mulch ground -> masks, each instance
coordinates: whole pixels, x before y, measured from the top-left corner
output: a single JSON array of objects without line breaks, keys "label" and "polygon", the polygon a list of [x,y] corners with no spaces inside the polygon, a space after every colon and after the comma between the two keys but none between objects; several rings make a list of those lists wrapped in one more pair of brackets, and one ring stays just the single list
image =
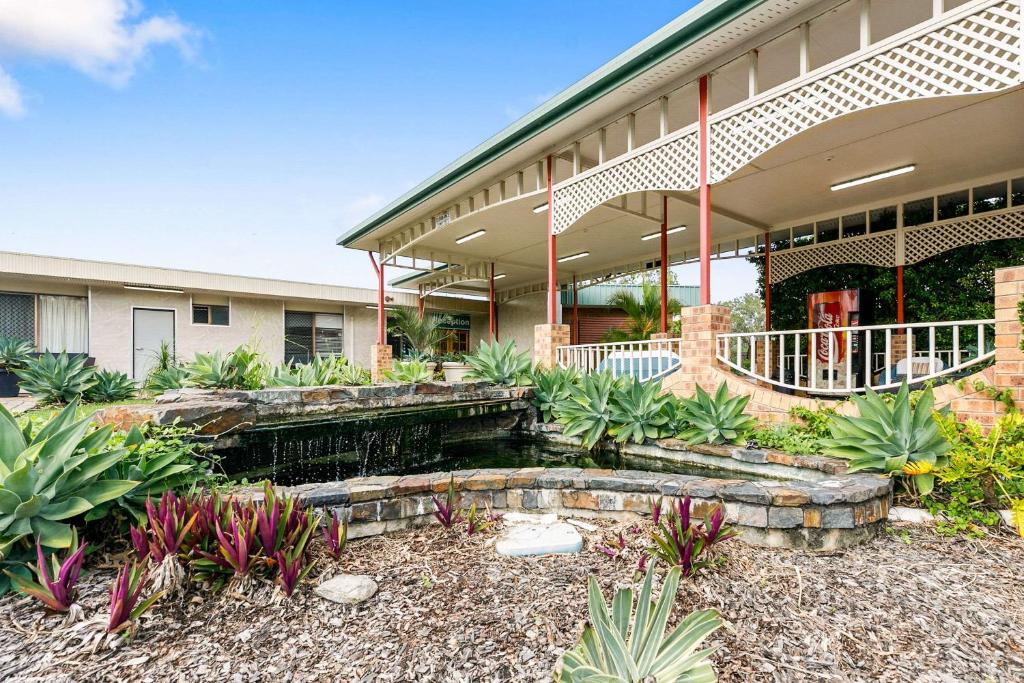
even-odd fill
[{"label": "mulch ground", "polygon": [[[0,681],[547,681],[561,653],[576,642],[586,617],[586,576],[596,574],[606,591],[631,580],[643,535],[630,533],[631,524],[602,523],[599,532],[584,533],[589,547],[581,555],[520,559],[496,556],[493,530],[471,537],[447,535],[436,526],[386,537],[352,541],[341,566],[323,558],[319,580],[340,571],[371,574],[381,587],[377,595],[362,605],[345,608],[318,598],[307,585],[290,600],[274,600],[268,587],[248,598],[192,590],[181,604],[159,604],[142,623],[134,640],[115,649],[89,650],[106,617],[106,592],[114,571],[99,566],[83,578],[80,600],[88,620],[66,629],[23,596],[0,599]],[[725,545],[726,566],[683,582],[674,618],[691,609],[715,607],[727,624],[709,642],[721,648],[712,659],[721,681],[1024,681],[1024,542],[1008,535],[975,540],[942,538],[927,528],[895,526],[875,541],[841,553],[815,554],[754,548],[733,540]],[[615,561],[592,547],[622,529],[632,549]]]}]

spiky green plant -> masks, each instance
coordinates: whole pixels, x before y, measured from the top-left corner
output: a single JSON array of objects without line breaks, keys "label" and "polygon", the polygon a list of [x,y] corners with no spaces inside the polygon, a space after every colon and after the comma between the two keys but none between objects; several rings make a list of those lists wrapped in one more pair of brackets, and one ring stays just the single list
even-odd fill
[{"label": "spiky green plant", "polygon": [[909,386],[904,382],[891,403],[867,387],[865,396],[854,396],[853,400],[859,412],[858,416],[835,415],[830,424],[832,438],[825,441],[825,453],[850,460],[848,472],[866,470],[884,472],[891,476],[902,473],[912,477],[917,492],[922,495],[930,493],[934,485],[935,471],[947,465],[947,453],[952,447],[940,430],[933,414],[934,398],[931,388],[923,390],[915,406],[911,406]]},{"label": "spiky green plant", "polygon": [[571,387],[568,397],[556,405],[554,412],[557,421],[565,426],[563,432],[566,436],[580,437],[585,448],[592,449],[605,435],[611,423],[611,396],[618,383],[609,371],[598,373],[593,373],[583,376],[579,384]]},{"label": "spiky green plant", "polygon": [[742,412],[749,401],[749,396],[729,397],[727,385],[723,382],[718,388],[713,398],[701,387],[697,386],[695,397],[690,399],[680,399],[676,418],[684,425],[679,433],[679,437],[691,444],[722,444],[726,443],[743,444],[756,425],[756,420]]},{"label": "spiky green plant", "polygon": [[465,362],[472,368],[466,375],[466,379],[477,379],[510,386],[524,383],[528,380],[531,364],[528,352],[517,353],[514,341],[510,339],[505,342],[495,341],[491,343],[481,342],[476,352],[466,357]]},{"label": "spiky green plant", "polygon": [[152,370],[148,376],[145,383],[145,387],[147,391],[157,394],[169,391],[183,388],[187,383],[189,376],[188,370],[181,366],[173,365],[166,368]]},{"label": "spiky green plant", "polygon": [[451,324],[451,318],[446,315],[424,315],[421,319],[417,310],[410,307],[399,307],[388,313],[390,331],[395,335],[404,338],[412,348],[415,356],[423,357],[430,359],[437,355],[439,345],[454,333],[444,327]]},{"label": "spiky green plant", "polygon": [[336,379],[337,384],[345,386],[356,386],[367,385],[371,383],[371,374],[365,369],[358,365],[352,363],[348,363],[339,369]]},{"label": "spiky green plant", "polygon": [[225,356],[219,350],[209,354],[197,353],[193,361],[185,366],[187,373],[187,383],[200,388],[257,389],[264,387],[268,370],[257,351],[243,344]]},{"label": "spiky green plant", "polygon": [[558,366],[548,369],[537,366],[531,373],[531,379],[534,386],[532,402],[539,411],[544,422],[551,422],[554,418],[554,414],[558,405],[569,397],[572,386],[579,381],[579,373],[574,367],[565,369]]},{"label": "spiky green plant", "polygon": [[624,443],[630,439],[635,443],[641,444],[648,438],[658,438],[670,434],[670,417],[665,407],[671,400],[670,395],[663,393],[661,383],[644,381],[634,377],[626,377],[619,382],[612,392],[609,433],[617,442]]},{"label": "spiky green plant", "polygon": [[563,654],[561,670],[554,673],[557,683],[638,683],[650,681],[666,682],[713,683],[716,677],[709,659],[715,648],[698,649],[706,638],[721,626],[721,617],[713,610],[696,611],[684,618],[673,631],[666,631],[680,578],[679,567],[668,571],[659,599],[654,601],[652,596],[654,562],[648,569],[634,608],[634,594],[631,588],[616,590],[609,609],[594,576],[588,577],[588,607],[590,622],[585,628],[580,643],[572,650]]},{"label": "spiky green plant", "polygon": [[[610,342],[646,340],[660,329],[661,299],[660,289],[654,282],[643,281],[641,285],[640,297],[635,296],[630,289],[623,289],[616,292],[610,297],[607,306],[620,309],[628,316],[625,328],[614,327],[605,334],[604,340]],[[667,303],[668,312],[670,316],[678,312],[680,308],[679,301],[670,298]]]},{"label": "spiky green plant", "polygon": [[131,399],[136,396],[137,388],[134,382],[124,372],[103,369],[96,372],[94,376],[95,382],[84,394],[85,399],[92,402],[113,402]]},{"label": "spiky green plant", "polygon": [[69,403],[79,398],[95,384],[96,368],[86,366],[86,356],[81,354],[68,355],[65,351],[57,355],[46,353],[27,362],[24,367],[14,371],[20,379],[20,387],[43,403]]},{"label": "spiky green plant", "polygon": [[384,373],[385,377],[388,381],[402,383],[422,383],[431,381],[433,377],[433,367],[425,361],[421,360],[407,360],[405,361],[395,361],[393,369]]},{"label": "spiky green plant", "polygon": [[113,431],[110,425],[88,433],[91,424],[88,418],[75,422],[78,401],[74,401],[35,432],[31,422],[22,430],[8,411],[0,405],[0,555],[5,555],[13,544],[30,534],[35,535],[43,546],[53,548],[68,548],[73,540],[72,528],[65,520],[86,513],[95,506],[125,494],[137,485],[137,481],[99,478],[125,455],[125,449],[105,449]]},{"label": "spiky green plant", "polygon": [[343,379],[348,379],[349,375],[344,372],[348,365],[347,359],[343,356],[315,356],[311,362],[294,365],[290,362],[275,366],[270,369],[267,379],[267,386],[292,386],[299,387],[343,384]]},{"label": "spiky green plant", "polygon": [[8,337],[0,337],[0,370],[14,371],[23,367],[31,360],[35,347],[31,342],[25,340]]}]

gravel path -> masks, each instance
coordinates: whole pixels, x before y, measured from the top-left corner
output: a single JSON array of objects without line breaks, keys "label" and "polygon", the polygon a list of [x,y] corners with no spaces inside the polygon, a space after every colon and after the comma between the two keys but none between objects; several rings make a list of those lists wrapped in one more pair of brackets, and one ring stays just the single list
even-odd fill
[{"label": "gravel path", "polygon": [[[82,643],[103,627],[95,622],[60,631],[58,618],[40,619],[40,610],[19,595],[0,599],[0,680],[13,681],[544,681],[564,648],[572,646],[583,627],[586,575],[597,573],[607,592],[617,583],[630,580],[643,536],[630,534],[630,525],[602,523],[602,530],[588,534],[588,550],[580,555],[525,559],[500,558],[493,552],[494,534],[450,537],[436,527],[351,543],[343,571],[372,574],[381,591],[363,606],[345,608],[320,600],[305,586],[292,600],[274,601],[269,590],[259,591],[249,600],[192,591],[181,606],[166,603],[154,610],[130,645],[92,653]],[[722,570],[683,582],[675,616],[699,607],[717,607],[728,623],[711,641],[721,646],[713,661],[722,681],[1024,681],[1024,542],[1006,535],[976,541],[938,537],[925,528],[895,527],[882,538],[849,551],[824,555],[753,548],[734,541],[726,545],[727,563]],[[81,601],[87,617],[106,618],[106,589],[113,571],[100,567],[83,579]],[[591,546],[623,528],[631,546],[624,558],[612,561]],[[338,571],[336,563],[321,559],[322,579]]]}]

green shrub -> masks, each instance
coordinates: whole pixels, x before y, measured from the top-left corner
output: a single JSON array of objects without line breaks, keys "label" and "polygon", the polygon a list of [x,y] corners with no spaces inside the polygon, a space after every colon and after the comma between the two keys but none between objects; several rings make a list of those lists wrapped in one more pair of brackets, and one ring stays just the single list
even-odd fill
[{"label": "green shrub", "polygon": [[758,447],[778,450],[797,455],[814,455],[822,453],[825,447],[825,441],[830,438],[830,422],[836,411],[832,408],[821,408],[814,410],[794,405],[789,412],[792,422],[759,427],[752,433],[750,438]]},{"label": "green shrub", "polygon": [[737,396],[729,398],[727,385],[723,382],[718,388],[713,398],[698,385],[694,399],[679,399],[680,407],[678,417],[684,425],[679,433],[679,437],[691,444],[707,443],[716,445],[726,443],[743,444],[756,425],[756,420],[742,412],[749,401],[749,396]]},{"label": "green shrub", "polygon": [[72,541],[72,530],[66,520],[86,513],[96,506],[124,495],[138,485],[135,480],[100,479],[106,471],[124,457],[125,449],[108,447],[113,429],[109,425],[89,433],[90,419],[75,421],[78,403],[73,402],[39,428],[30,420],[22,430],[7,410],[0,405],[0,555],[6,555],[12,545],[29,535],[35,535],[43,546],[51,548],[68,548]]},{"label": "green shrub", "polygon": [[352,363],[348,363],[339,369],[337,375],[337,384],[345,386],[356,386],[369,385],[371,382],[371,376],[368,370]]},{"label": "green shrub", "polygon": [[24,367],[16,371],[22,389],[43,403],[69,403],[78,399],[95,384],[95,368],[86,366],[86,356],[78,354],[72,355],[63,352],[58,355],[46,353],[27,362]]},{"label": "green shrub", "polygon": [[384,373],[385,378],[389,381],[400,383],[424,383],[433,380],[433,370],[430,364],[423,360],[407,360],[405,361],[395,361],[393,369]]},{"label": "green shrub", "polygon": [[13,371],[24,367],[32,359],[32,355],[35,350],[34,345],[30,342],[25,340],[8,337],[0,337],[0,370]]},{"label": "green shrub", "polygon": [[713,668],[707,660],[715,649],[709,648],[698,651],[702,641],[721,626],[721,619],[713,609],[694,612],[682,619],[674,630],[666,632],[680,578],[680,569],[674,568],[668,572],[658,601],[653,600],[653,562],[647,573],[634,607],[633,589],[623,588],[616,591],[609,610],[595,577],[588,577],[588,601],[589,621],[577,646],[563,655],[561,670],[555,672],[554,680],[560,683],[610,683],[618,681],[633,683],[652,681],[684,681],[696,683],[712,683],[716,680]]},{"label": "green shrub", "polygon": [[866,470],[884,472],[890,475],[906,474],[911,477],[919,494],[926,495],[932,490],[935,477],[933,470],[945,467],[950,445],[939,429],[932,411],[934,399],[931,389],[925,390],[915,406],[911,407],[909,387],[905,382],[890,403],[868,388],[864,396],[854,396],[853,400],[859,411],[859,416],[836,415],[832,418],[830,427],[832,438],[826,441],[825,453],[848,459],[850,472]]},{"label": "green shrub", "polygon": [[673,396],[663,393],[661,383],[644,381],[631,377],[623,377],[613,389],[611,402],[609,435],[622,444],[630,440],[641,445],[647,438],[655,439],[673,433],[666,405],[674,400]]},{"label": "green shrub", "polygon": [[187,384],[202,388],[244,389],[251,390],[263,388],[268,372],[266,364],[262,362],[258,353],[249,347],[243,345],[238,347],[225,357],[219,350],[209,354],[197,353],[194,360],[185,366],[187,374]]},{"label": "green shrub", "polygon": [[611,423],[611,395],[618,383],[609,371],[598,373],[593,373],[583,376],[578,384],[571,386],[568,397],[558,403],[553,412],[558,422],[564,425],[563,433],[570,437],[580,437],[584,447],[590,450],[604,437]]},{"label": "green shrub", "polygon": [[145,386],[146,390],[157,394],[185,387],[189,377],[189,372],[186,368],[179,366],[173,365],[166,368],[152,370],[146,380]]},{"label": "green shrub", "polygon": [[136,384],[123,372],[108,370],[99,370],[94,374],[95,382],[84,394],[85,399],[92,402],[111,402],[122,401],[134,398],[137,392]]},{"label": "green shrub", "polygon": [[517,353],[513,339],[505,342],[495,341],[489,344],[482,341],[476,352],[466,357],[465,361],[472,368],[466,375],[466,379],[476,379],[509,386],[526,383],[529,378],[531,363],[528,352]]},{"label": "green shrub", "polygon": [[315,356],[311,362],[293,365],[289,362],[272,367],[269,372],[267,379],[267,386],[294,386],[298,387],[313,386],[321,386],[345,384],[352,379],[352,373],[345,371],[348,366],[348,360],[342,356],[331,356],[325,357]]},{"label": "green shrub", "polygon": [[544,422],[551,422],[554,418],[554,413],[559,403],[567,399],[570,394],[571,387],[579,381],[580,375],[575,368],[564,369],[559,366],[548,369],[538,367],[531,372],[531,379],[534,386],[532,402],[539,412]]}]

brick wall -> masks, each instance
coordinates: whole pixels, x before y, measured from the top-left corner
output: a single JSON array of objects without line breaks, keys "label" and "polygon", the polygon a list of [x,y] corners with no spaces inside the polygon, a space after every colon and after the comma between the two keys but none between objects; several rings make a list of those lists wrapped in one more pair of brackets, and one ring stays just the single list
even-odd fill
[{"label": "brick wall", "polygon": [[534,363],[546,368],[551,368],[557,366],[556,347],[570,345],[570,326],[563,324],[542,324],[534,326]]}]

